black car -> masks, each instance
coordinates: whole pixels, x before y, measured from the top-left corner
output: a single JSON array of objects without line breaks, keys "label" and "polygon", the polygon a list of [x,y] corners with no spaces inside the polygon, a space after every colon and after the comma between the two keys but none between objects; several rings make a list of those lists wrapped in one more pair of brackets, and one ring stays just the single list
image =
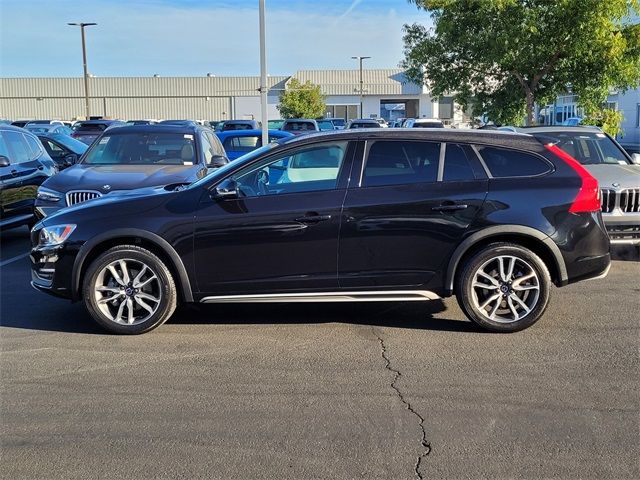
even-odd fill
[{"label": "black car", "polygon": [[34,216],[34,205],[37,190],[40,184],[56,173],[57,169],[53,161],[49,156],[36,136],[20,128],[2,124],[0,128],[0,227],[1,229],[33,224],[36,220]]},{"label": "black car", "polygon": [[81,121],[76,123],[73,128],[72,137],[88,145],[89,145],[105,131],[109,128],[124,126],[127,124],[126,123],[118,120],[88,120],[86,121]]},{"label": "black car", "polygon": [[146,332],[168,320],[179,302],[220,303],[240,302],[417,301],[455,295],[467,316],[489,331],[512,332],[528,327],[540,318],[548,304],[550,288],[606,274],[610,265],[609,242],[601,216],[597,182],[583,167],[557,147],[540,143],[533,136],[479,131],[371,129],[312,134],[261,147],[192,184],[148,189],[122,196],[110,195],[47,218],[32,229],[32,278],[34,287],[57,296],[83,301],[94,319],[111,332],[130,334]]},{"label": "black car", "polygon": [[59,170],[62,170],[77,163],[78,159],[84,154],[89,147],[84,143],[64,134],[55,134],[37,134],[38,138],[44,147],[50,157],[56,164]]},{"label": "black car", "polygon": [[201,127],[151,125],[153,126],[127,126],[107,130],[95,141],[79,162],[43,183],[39,189],[36,204],[36,213],[42,218],[68,206],[134,189],[162,185],[193,182],[205,176],[213,169],[228,163],[224,150],[220,142],[210,129]]}]

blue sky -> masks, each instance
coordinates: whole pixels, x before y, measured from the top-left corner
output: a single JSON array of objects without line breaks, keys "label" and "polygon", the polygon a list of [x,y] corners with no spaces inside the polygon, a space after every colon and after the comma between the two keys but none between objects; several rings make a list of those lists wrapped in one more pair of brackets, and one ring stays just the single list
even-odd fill
[{"label": "blue sky", "polygon": [[[67,26],[67,22],[98,22],[98,26],[86,28],[89,70],[95,76],[200,76],[210,72],[216,75],[257,75],[259,70],[258,27],[258,0],[0,0],[0,77],[45,76],[82,76],[80,36],[79,28]],[[405,0],[267,0],[268,72],[273,75],[291,74],[300,69],[354,68],[356,62],[349,57],[357,55],[373,56],[364,64],[369,68],[395,68],[402,58],[402,25],[415,22],[429,23],[429,16]]]}]

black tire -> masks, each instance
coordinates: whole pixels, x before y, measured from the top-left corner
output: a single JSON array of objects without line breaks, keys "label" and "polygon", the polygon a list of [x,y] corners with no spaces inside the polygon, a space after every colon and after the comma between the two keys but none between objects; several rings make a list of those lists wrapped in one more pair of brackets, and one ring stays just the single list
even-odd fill
[{"label": "black tire", "polygon": [[[455,292],[458,303],[467,317],[486,330],[506,333],[520,331],[534,324],[543,314],[550,300],[551,280],[548,269],[542,260],[534,253],[528,249],[516,244],[502,242],[487,245],[467,259],[460,269],[456,279]],[[517,275],[519,270],[525,272],[528,267],[538,276],[530,280],[531,290],[515,292],[516,283],[521,290],[523,286],[517,282],[518,278],[525,277],[524,273],[518,277],[511,276],[509,281],[503,281],[498,269],[499,256],[504,259],[516,258],[514,269]],[[491,285],[492,290],[472,286],[477,272],[482,268],[494,268],[498,286],[488,281],[481,282]],[[511,295],[517,295],[530,308],[529,312],[514,299],[507,303]],[[499,295],[497,300],[491,302],[484,310],[479,307],[495,295]],[[516,313],[523,315],[510,321],[506,317],[515,317]],[[493,312],[495,320],[490,318],[493,306],[498,310]],[[499,312],[506,312],[504,317],[496,314]],[[515,306],[516,312],[510,309],[511,304]],[[535,284],[538,286],[536,298]],[[508,289],[504,293],[501,289]]]},{"label": "black tire", "polygon": [[[151,252],[141,247],[130,245],[123,245],[111,248],[95,259],[88,268],[83,280],[83,300],[90,315],[99,325],[111,333],[122,334],[139,334],[147,332],[163,324],[175,311],[177,304],[177,291],[175,283],[170,271],[160,258]],[[97,283],[102,272],[111,264],[123,260],[139,267],[137,271],[132,269],[132,275],[141,271],[140,265],[146,265],[150,271],[147,275],[155,274],[158,280],[150,280],[156,289],[153,295],[158,295],[159,301],[150,305],[156,305],[154,310],[151,314],[147,313],[133,300],[134,296],[128,297],[123,293],[118,293],[123,299],[131,298],[131,304],[139,311],[140,323],[130,324],[118,323],[115,318],[109,318],[101,308],[98,304],[98,296],[103,294],[96,291]],[[120,297],[111,304],[111,308],[118,306],[121,302]],[[114,282],[111,278],[112,285],[122,290],[118,284]],[[148,287],[142,287],[138,290],[143,293],[143,289]],[[128,304],[124,308],[128,310]],[[149,304],[148,299],[144,302]],[[149,316],[145,320],[145,315]]]}]

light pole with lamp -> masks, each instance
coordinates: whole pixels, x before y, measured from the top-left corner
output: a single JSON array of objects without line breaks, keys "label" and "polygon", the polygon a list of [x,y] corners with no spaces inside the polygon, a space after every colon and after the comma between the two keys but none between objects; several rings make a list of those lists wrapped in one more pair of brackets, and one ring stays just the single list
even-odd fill
[{"label": "light pole with lamp", "polygon": [[352,56],[351,58],[359,61],[359,82],[360,86],[359,90],[360,98],[360,112],[359,117],[363,119],[363,94],[364,90],[363,85],[363,60],[372,58],[369,56]]},{"label": "light pole with lamp", "polygon": [[79,23],[67,23],[67,25],[72,26],[79,26],[81,31],[82,46],[83,64],[84,81],[85,99],[85,112],[86,120],[89,120],[90,116],[89,94],[88,79],[88,73],[86,53],[85,31],[85,27],[97,25],[97,23],[87,23],[81,22]]}]

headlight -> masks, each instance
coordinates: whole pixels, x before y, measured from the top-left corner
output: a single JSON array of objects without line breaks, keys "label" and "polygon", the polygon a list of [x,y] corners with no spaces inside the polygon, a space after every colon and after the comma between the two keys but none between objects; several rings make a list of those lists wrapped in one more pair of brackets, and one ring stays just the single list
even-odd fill
[{"label": "headlight", "polygon": [[44,201],[53,202],[57,202],[61,200],[62,194],[53,190],[43,187],[39,187],[37,193],[37,199]]},{"label": "headlight", "polygon": [[59,225],[44,227],[40,230],[38,246],[57,246],[62,244],[71,234],[75,230],[76,226],[75,224],[69,224],[65,225]]}]

